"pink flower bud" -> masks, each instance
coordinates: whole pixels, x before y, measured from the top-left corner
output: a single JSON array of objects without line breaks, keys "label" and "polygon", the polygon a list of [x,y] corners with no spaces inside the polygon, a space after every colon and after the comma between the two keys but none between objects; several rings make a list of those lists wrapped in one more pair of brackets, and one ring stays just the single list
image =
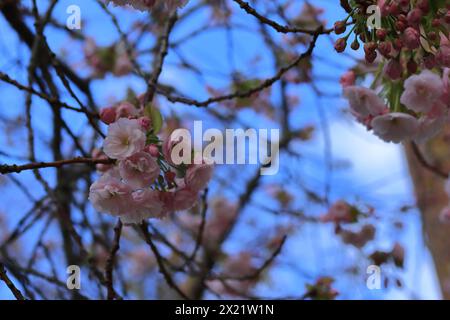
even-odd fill
[{"label": "pink flower bud", "polygon": [[151,156],[157,158],[159,155],[159,150],[157,145],[153,144],[150,145],[145,148],[145,151],[149,153]]},{"label": "pink flower bud", "polygon": [[403,46],[403,41],[400,39],[395,39],[393,43],[394,48],[397,50],[401,50]]},{"label": "pink flower bud", "polygon": [[384,57],[389,58],[393,49],[392,43],[388,41],[387,41],[380,43],[380,44],[378,48],[379,51]]},{"label": "pink flower bud", "polygon": [[376,35],[378,39],[383,41],[383,39],[384,41],[387,35],[387,31],[384,29],[379,29],[376,31]]},{"label": "pink flower bud", "polygon": [[116,109],[113,107],[106,107],[108,108],[103,108],[100,112],[100,120],[104,123],[108,125],[116,121]]},{"label": "pink flower bud", "polygon": [[419,0],[417,4],[417,7],[423,11],[424,13],[428,13],[430,8],[429,4],[429,0]]},{"label": "pink flower bud", "polygon": [[402,21],[398,21],[395,23],[395,27],[398,31],[403,32],[406,28],[406,24]]},{"label": "pink flower bud", "polygon": [[142,128],[147,131],[148,130],[149,130],[151,125],[151,121],[148,117],[144,116],[138,119],[138,121]]},{"label": "pink flower bud", "polygon": [[389,61],[389,62],[385,67],[384,72],[390,79],[395,80],[402,78],[403,68],[401,64],[398,60],[393,59]]},{"label": "pink flower bud", "polygon": [[423,15],[423,11],[417,8],[409,12],[408,16],[407,17],[408,24],[411,26],[417,26],[419,25]]},{"label": "pink flower bud", "polygon": [[344,21],[338,21],[334,24],[334,28],[336,35],[344,33],[346,30],[346,22]]},{"label": "pink flower bud", "polygon": [[405,30],[404,34],[404,38],[403,36],[404,43],[408,49],[412,49],[410,50],[416,49],[420,47],[420,36],[419,32],[415,29],[411,27],[409,27]]},{"label": "pink flower bud", "polygon": [[335,50],[340,53],[344,51],[347,45],[347,42],[345,38],[341,38],[337,40],[334,47],[335,47]]}]

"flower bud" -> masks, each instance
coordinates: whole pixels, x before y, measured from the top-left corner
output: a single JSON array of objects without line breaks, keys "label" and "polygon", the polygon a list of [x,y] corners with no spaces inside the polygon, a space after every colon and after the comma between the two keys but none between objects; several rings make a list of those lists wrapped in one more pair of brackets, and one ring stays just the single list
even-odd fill
[{"label": "flower bud", "polygon": [[159,155],[159,151],[158,146],[154,144],[152,144],[148,145],[145,149],[146,153],[147,152],[153,157],[157,158]]},{"label": "flower bud", "polygon": [[346,25],[345,21],[337,21],[334,25],[334,30],[337,35],[344,33],[346,30]]},{"label": "flower bud", "polygon": [[401,64],[398,60],[394,59],[391,59],[387,64],[384,69],[384,72],[386,76],[393,80],[397,80],[401,78],[402,77],[403,69],[403,68]]},{"label": "flower bud", "polygon": [[387,31],[384,29],[379,29],[376,31],[376,35],[378,39],[383,41],[383,39],[384,41],[387,35]]},{"label": "flower bud", "polygon": [[377,48],[377,44],[374,42],[369,42],[364,44],[364,50],[366,54],[374,52]]},{"label": "flower bud", "polygon": [[425,13],[428,13],[430,8],[429,4],[429,0],[419,0],[417,4],[417,7]]},{"label": "flower bud", "polygon": [[114,107],[106,107],[108,108],[103,108],[100,112],[100,120],[104,123],[108,125],[116,121],[116,111]]},{"label": "flower bud", "polygon": [[335,50],[340,53],[344,51],[347,45],[347,42],[346,38],[341,38],[337,40],[334,47],[335,47]]},{"label": "flower bud", "polygon": [[432,25],[434,28],[438,28],[441,26],[441,22],[440,19],[436,19],[438,18],[432,20]]},{"label": "flower bud", "polygon": [[396,30],[400,32],[402,32],[406,29],[407,25],[404,22],[400,21],[396,21],[395,26]]},{"label": "flower bud", "polygon": [[357,39],[356,39],[352,42],[351,47],[351,49],[355,50],[355,51],[359,49],[360,47],[360,45]]},{"label": "flower bud", "polygon": [[415,29],[411,27],[409,27],[405,30],[403,40],[407,48],[411,50],[416,49],[420,47],[420,36],[419,32]]},{"label": "flower bud", "polygon": [[423,15],[423,12],[419,9],[417,8],[412,10],[408,13],[407,20],[409,25],[411,26],[415,26],[415,27],[419,25]]},{"label": "flower bud", "polygon": [[433,31],[432,31],[428,33],[427,36],[430,41],[436,41],[438,38],[437,33]]},{"label": "flower bud", "polygon": [[144,116],[138,119],[138,121],[142,128],[147,131],[148,130],[150,129],[151,125],[151,121],[148,117]]},{"label": "flower bud", "polygon": [[376,60],[377,56],[377,52],[375,51],[370,52],[366,53],[365,58],[366,62],[371,63],[372,63]]},{"label": "flower bud", "polygon": [[396,2],[392,2],[389,7],[389,12],[390,14],[395,16],[398,15],[399,11],[399,8],[397,3]]},{"label": "flower bud", "polygon": [[391,53],[393,49],[392,43],[388,41],[386,41],[381,43],[380,44],[378,48],[378,49],[381,54],[387,58],[389,58]]},{"label": "flower bud", "polygon": [[394,48],[399,51],[403,48],[403,41],[400,39],[395,39],[393,43]]}]

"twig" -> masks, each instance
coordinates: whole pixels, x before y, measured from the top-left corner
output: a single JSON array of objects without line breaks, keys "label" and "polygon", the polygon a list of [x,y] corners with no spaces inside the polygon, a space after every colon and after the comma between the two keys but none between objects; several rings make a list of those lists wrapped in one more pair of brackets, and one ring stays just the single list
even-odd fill
[{"label": "twig", "polygon": [[163,258],[157,248],[152,239],[152,237],[148,230],[148,226],[146,222],[139,225],[143,235],[146,242],[150,247],[157,261],[159,268],[160,273],[163,275],[168,285],[172,288],[184,299],[188,300],[189,298],[177,285],[167,270],[163,262]]},{"label": "twig", "polygon": [[268,268],[279,254],[280,254],[283,247],[287,239],[287,238],[286,234],[282,239],[279,245],[269,258],[256,270],[253,273],[246,275],[235,277],[231,276],[227,276],[211,277],[212,279],[227,280],[234,280],[241,281],[257,279],[262,273],[262,272]]},{"label": "twig", "polygon": [[107,288],[107,300],[114,300],[116,297],[116,293],[113,287],[113,272],[116,255],[120,248],[120,241],[122,230],[123,225],[119,217],[114,229],[114,239],[112,247],[106,263],[105,275],[105,279]]},{"label": "twig", "polygon": [[259,85],[245,91],[236,91],[232,93],[221,96],[208,98],[207,100],[201,101],[190,99],[185,97],[181,97],[173,96],[160,90],[157,92],[165,96],[168,101],[175,103],[181,103],[198,107],[206,107],[211,104],[228,100],[239,98],[247,98],[261,91],[270,87],[275,83],[280,80],[283,75],[290,70],[299,64],[303,59],[310,57],[315,47],[317,40],[323,29],[321,25],[316,31],[310,44],[308,48],[305,52],[301,54],[294,60],[289,64],[284,67],[280,68],[276,74],[272,77],[265,80]]},{"label": "twig", "polygon": [[[281,25],[274,21],[258,13],[254,8],[250,6],[250,4],[244,1],[240,0],[232,0],[236,3],[247,13],[253,16],[257,19],[264,24],[268,25],[278,32],[283,33],[302,33],[312,35],[316,35],[318,31],[316,30],[312,30],[308,29],[285,26]],[[329,34],[335,30],[333,29],[326,29],[328,30],[322,29],[319,34]]]},{"label": "twig", "polygon": [[13,283],[8,276],[5,268],[3,264],[0,263],[0,278],[7,286],[13,294],[16,299],[19,300],[25,300],[25,298],[21,292]]},{"label": "twig", "polygon": [[203,236],[206,223],[206,213],[208,209],[207,197],[208,193],[208,189],[206,189],[202,197],[203,207],[202,206],[201,219],[202,219],[200,224],[197,236],[195,247],[192,253],[189,257],[190,258],[186,261],[186,265],[195,260],[197,254],[203,241]]},{"label": "twig", "polygon": [[110,164],[114,161],[110,159],[98,159],[78,157],[72,159],[66,160],[62,160],[50,162],[35,162],[23,165],[15,165],[17,164],[9,165],[0,165],[0,174],[18,173],[22,171],[28,170],[32,170],[44,168],[58,168],[70,164],[87,164],[91,165],[98,164]]}]

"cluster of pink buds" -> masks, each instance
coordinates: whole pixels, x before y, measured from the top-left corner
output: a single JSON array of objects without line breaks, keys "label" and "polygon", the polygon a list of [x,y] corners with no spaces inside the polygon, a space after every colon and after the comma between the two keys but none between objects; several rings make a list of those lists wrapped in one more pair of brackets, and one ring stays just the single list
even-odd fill
[{"label": "cluster of pink buds", "polygon": [[[373,63],[379,55],[388,60],[386,73],[394,80],[415,73],[420,66],[430,69],[437,67],[450,67],[450,46],[449,37],[450,15],[448,0],[419,0],[415,1],[403,0],[360,0],[356,1],[341,1],[349,14],[346,20],[335,22],[335,34],[342,34],[346,32],[348,24],[352,26],[348,34],[338,40],[335,45],[335,49],[339,52],[343,52],[352,36],[351,48],[357,51],[360,47],[360,41],[363,45],[367,63]],[[371,13],[367,11],[370,5],[376,5],[378,10],[375,14],[380,13],[379,25],[370,29],[367,23]]]},{"label": "cluster of pink buds", "polygon": [[157,135],[161,124],[161,117],[158,111],[153,107],[143,107],[139,98],[137,103],[123,102],[115,106],[103,109],[100,113],[100,118],[108,127],[108,133],[104,141],[102,153],[96,152],[95,157],[112,159],[116,162],[111,165],[102,165],[98,168],[102,175],[90,188],[89,198],[96,210],[120,217],[124,223],[137,223],[148,218],[162,218],[175,211],[187,210],[194,206],[198,199],[200,193],[207,185],[212,176],[213,170],[212,165],[202,163],[198,164],[185,164],[175,165],[172,160],[172,148],[180,142],[171,137],[162,142]]}]

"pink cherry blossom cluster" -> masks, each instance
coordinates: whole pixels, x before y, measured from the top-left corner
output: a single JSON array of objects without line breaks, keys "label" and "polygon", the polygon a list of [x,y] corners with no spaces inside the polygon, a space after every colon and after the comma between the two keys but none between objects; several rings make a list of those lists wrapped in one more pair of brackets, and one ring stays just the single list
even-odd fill
[{"label": "pink cherry blossom cluster", "polygon": [[118,6],[124,6],[128,5],[133,7],[135,9],[142,11],[146,11],[150,10],[156,6],[164,6],[166,9],[171,11],[184,6],[189,0],[107,0],[107,5],[111,2]]},{"label": "pink cherry blossom cluster", "polygon": [[164,145],[154,131],[151,118],[147,116],[146,108],[138,107],[129,102],[123,102],[118,105],[101,110],[100,118],[108,127],[108,132],[103,144],[103,153],[96,151],[95,158],[109,158],[115,160],[114,164],[108,165],[100,164],[97,168],[102,174],[100,179],[93,183],[90,189],[89,198],[96,210],[119,217],[126,223],[137,223],[148,218],[161,218],[175,211],[187,210],[194,206],[201,190],[205,188],[212,176],[213,166],[205,164],[183,164],[176,167],[171,160],[172,147],[176,144],[169,137]]},{"label": "pink cherry blossom cluster", "polygon": [[437,134],[448,120],[448,110],[450,106],[450,100],[449,69],[445,68],[442,76],[429,70],[424,70],[419,74],[415,74],[406,79],[400,87],[398,82],[385,83],[381,95],[374,90],[354,85],[356,77],[352,70],[342,77],[341,82],[344,88],[344,96],[348,99],[351,112],[357,119],[376,135],[384,141],[398,143],[413,140],[417,142],[426,141]]}]

